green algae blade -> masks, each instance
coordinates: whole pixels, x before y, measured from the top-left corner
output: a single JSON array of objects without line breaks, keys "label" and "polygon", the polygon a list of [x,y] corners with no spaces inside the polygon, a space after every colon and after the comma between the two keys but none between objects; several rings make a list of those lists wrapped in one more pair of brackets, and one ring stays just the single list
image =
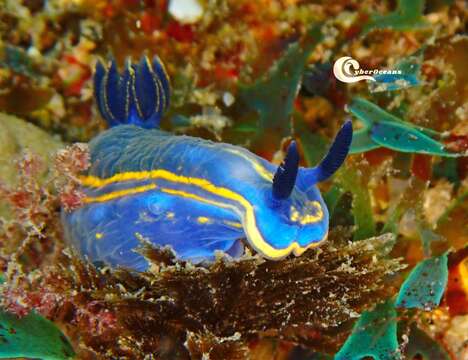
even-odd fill
[{"label": "green algae blade", "polygon": [[363,35],[377,29],[389,29],[401,31],[412,30],[428,26],[428,23],[423,19],[424,0],[398,0],[398,2],[396,10],[386,15],[375,14],[371,15],[370,21],[364,26]]},{"label": "green algae blade", "polygon": [[409,342],[406,349],[406,354],[405,354],[408,359],[414,359],[418,356],[422,357],[422,360],[430,360],[434,359],[443,360],[450,360],[451,358],[449,354],[443,349],[443,347],[423,331],[417,327],[417,326],[414,322],[411,326],[411,330],[409,336]]},{"label": "green algae blade", "polygon": [[366,356],[370,356],[377,360],[392,360],[403,359],[398,347],[397,334],[397,316],[393,301],[389,300],[384,303],[377,305],[374,310],[365,312],[361,316],[355,325],[351,334],[337,354],[335,356],[335,360],[360,360]]},{"label": "green algae blade", "polygon": [[341,187],[335,184],[324,194],[324,196],[323,197],[328,209],[329,213],[329,217],[332,218],[336,207],[338,203],[342,196],[345,192]]},{"label": "green algae blade", "polygon": [[[371,102],[363,98],[358,97],[354,97],[351,101],[346,107],[347,110],[365,124],[367,128],[373,125],[373,123],[377,121],[388,114],[379,107]],[[386,120],[390,121],[393,120],[398,121],[398,118],[390,114],[390,117]]]},{"label": "green algae blade", "polygon": [[333,360],[333,357],[329,355],[320,353],[315,353],[311,355],[306,359],[310,360]]},{"label": "green algae blade", "polygon": [[357,170],[350,167],[343,167],[339,172],[337,178],[337,183],[344,191],[351,192],[353,197],[352,206],[352,212],[354,219],[354,223],[356,227],[353,237],[354,240],[360,240],[372,237],[376,235],[376,226],[373,218],[373,214],[369,192],[367,187],[362,185]]},{"label": "green algae blade", "polygon": [[423,248],[423,252],[425,256],[431,256],[432,250],[432,244],[435,242],[440,242],[445,240],[444,237],[436,233],[430,229],[429,225],[420,219],[417,219],[417,230],[422,243]]},{"label": "green algae blade", "polygon": [[248,108],[257,112],[259,116],[258,127],[259,132],[265,129],[272,128],[279,132],[283,135],[287,135],[290,130],[290,122],[289,117],[292,113],[293,109],[294,101],[297,95],[304,70],[311,52],[322,37],[320,24],[312,28],[302,41],[297,42],[290,45],[283,56],[262,76],[252,85],[239,85],[239,97]]},{"label": "green algae blade", "polygon": [[370,136],[372,140],[380,145],[397,151],[430,155],[436,155],[444,157],[457,157],[461,154],[446,152],[444,145],[439,142],[434,140],[421,132],[415,129],[397,123],[381,122],[376,124],[372,127]]},{"label": "green algae blade", "polygon": [[458,162],[456,158],[441,158],[438,162],[433,165],[432,172],[432,178],[438,180],[436,179],[444,178],[455,185],[457,188],[460,184],[461,180],[458,171]]},{"label": "green algae blade", "polygon": [[0,67],[4,68],[8,68],[27,77],[37,79],[39,74],[34,70],[34,66],[32,62],[31,58],[26,51],[20,47],[9,45],[7,45],[2,49],[4,53],[0,62]]},{"label": "green algae blade", "polygon": [[466,202],[468,198],[468,191],[465,191],[451,202],[451,203],[441,216],[437,221],[437,227],[445,222],[450,218],[450,214],[456,209],[464,204],[466,204]]},{"label": "green algae blade", "polygon": [[438,306],[440,302],[446,286],[448,278],[447,257],[447,252],[442,255],[430,258],[422,261],[416,265],[402,285],[396,300],[396,306],[406,308],[417,308],[426,310],[434,308]]},{"label": "green algae blade", "polygon": [[398,123],[407,127],[416,129],[421,132],[430,137],[435,137],[440,135],[437,131],[419,126],[414,125],[401,119],[394,115],[384,110],[377,105],[363,98],[358,97],[354,97],[351,102],[347,107],[348,111],[349,111],[361,121],[369,127],[377,123],[383,122]]},{"label": "green algae blade", "polygon": [[[413,209],[418,231],[421,230],[422,235],[427,236],[422,229],[430,229],[424,220],[421,208],[418,206],[414,207],[414,204],[420,204],[422,201],[422,195],[427,188],[427,184],[422,181],[410,181],[408,185],[399,198],[389,210],[387,219],[381,231],[383,233],[390,232],[398,236],[399,231],[398,230],[400,221],[408,209]],[[400,173],[404,173],[403,169],[399,168]],[[431,239],[421,239],[423,242]],[[408,155],[406,154],[400,153],[400,155]]]},{"label": "green algae blade", "polygon": [[191,122],[189,117],[182,115],[179,114],[172,116],[171,119],[170,118],[171,124],[174,128],[187,127],[191,125]]},{"label": "green algae blade", "polygon": [[399,152],[416,153],[446,157],[458,157],[463,155],[447,151],[444,145],[432,137],[442,137],[437,131],[414,125],[399,118],[387,112],[371,102],[363,98],[355,97],[347,107],[350,112],[365,124],[365,128],[357,131],[353,137],[353,142],[351,146],[351,153],[357,153],[372,150],[378,146],[385,147]]},{"label": "green algae blade", "polygon": [[369,82],[368,85],[370,92],[394,91],[404,89],[411,87],[417,86],[421,83],[420,78],[420,73],[423,57],[424,49],[421,49],[414,54],[403,59],[394,66],[392,70],[399,72],[401,74],[378,74],[373,76],[376,81],[374,82]]},{"label": "green algae blade", "polygon": [[33,312],[24,317],[19,318],[12,314],[4,311],[0,311],[0,358],[15,358],[19,357],[32,358],[38,358],[44,360],[60,360],[73,358],[75,354],[71,345],[68,340],[63,334],[52,322]]},{"label": "green algae blade", "polygon": [[257,125],[246,123],[242,124],[239,124],[232,127],[232,130],[237,132],[244,133],[252,133],[257,131],[258,129]]},{"label": "green algae blade", "polygon": [[381,147],[380,145],[372,140],[369,129],[365,128],[353,132],[353,136],[351,144],[349,154],[353,154],[365,152],[376,149]]},{"label": "green algae blade", "polygon": [[295,131],[296,135],[300,140],[304,155],[307,166],[312,167],[317,165],[326,153],[327,147],[329,141],[319,134],[311,132],[300,116],[300,114],[295,114]]}]

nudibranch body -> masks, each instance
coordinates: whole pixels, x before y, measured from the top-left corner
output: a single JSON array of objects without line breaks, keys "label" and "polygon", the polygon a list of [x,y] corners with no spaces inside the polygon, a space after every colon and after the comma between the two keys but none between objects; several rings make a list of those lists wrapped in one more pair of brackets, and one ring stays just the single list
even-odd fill
[{"label": "nudibranch body", "polygon": [[137,65],[127,63],[124,73],[119,75],[114,62],[108,69],[98,62],[95,75],[95,93],[100,112],[112,127],[90,141],[91,167],[81,181],[86,196],[83,206],[70,212],[64,212],[63,220],[67,237],[81,252],[92,260],[106,263],[112,266],[123,266],[145,271],[148,265],[146,260],[134,250],[141,245],[140,239],[144,238],[157,246],[171,246],[178,258],[197,262],[214,259],[215,251],[222,251],[236,257],[243,253],[243,238],[261,255],[270,259],[280,259],[292,253],[299,255],[309,248],[318,245],[326,238],[328,230],[328,210],[315,184],[326,179],[336,171],[347,155],[352,136],[351,122],[345,123],[322,162],[314,168],[299,168],[299,155],[294,141],[289,147],[284,162],[278,167],[243,148],[187,136],[176,136],[158,129],[159,121],[169,101],[169,82],[162,63],[156,57],[151,64],[146,57]]}]

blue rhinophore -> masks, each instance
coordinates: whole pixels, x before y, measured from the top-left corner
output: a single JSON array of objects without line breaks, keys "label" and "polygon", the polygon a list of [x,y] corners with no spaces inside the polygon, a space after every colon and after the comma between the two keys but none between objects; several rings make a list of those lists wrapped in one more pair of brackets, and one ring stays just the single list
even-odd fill
[{"label": "blue rhinophore", "polygon": [[[335,172],[345,159],[351,142],[352,130],[350,121],[342,127],[328,153],[319,165],[310,169],[299,167],[299,156],[296,143],[292,142],[283,163],[278,167],[241,147],[185,136],[176,136],[158,129],[148,128],[157,125],[169,100],[169,83],[161,63],[142,60],[137,66],[128,63],[123,75],[119,75],[112,65],[107,69],[98,62],[95,78],[98,108],[112,126],[90,142],[91,166],[87,174],[80,178],[86,197],[82,207],[62,214],[68,240],[93,261],[145,270],[148,265],[145,259],[135,251],[144,239],[157,246],[171,246],[178,258],[197,262],[213,260],[218,250],[237,258],[243,251],[244,239],[255,250],[268,259],[280,259],[292,253],[299,256],[307,249],[318,245],[326,238],[328,230],[328,211],[315,183],[325,180]],[[128,98],[121,94],[130,94]]]}]

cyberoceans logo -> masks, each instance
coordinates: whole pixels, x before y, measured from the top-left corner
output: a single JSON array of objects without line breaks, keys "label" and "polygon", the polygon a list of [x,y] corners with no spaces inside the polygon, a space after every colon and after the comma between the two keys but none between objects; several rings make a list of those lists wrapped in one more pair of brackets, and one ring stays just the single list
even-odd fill
[{"label": "cyberoceans logo", "polygon": [[351,57],[347,56],[346,57],[342,57],[337,60],[334,64],[333,68],[333,72],[336,78],[341,81],[347,83],[353,83],[364,80],[376,81],[373,77],[369,75],[358,75],[360,68],[359,62]]},{"label": "cyberoceans logo", "polygon": [[370,75],[397,75],[397,76],[402,74],[401,70],[379,70],[381,69],[365,70],[361,69],[358,61],[348,56],[339,58],[334,64],[333,69],[334,76],[339,80],[345,83],[353,83],[364,80],[368,80],[374,82],[379,80]]}]

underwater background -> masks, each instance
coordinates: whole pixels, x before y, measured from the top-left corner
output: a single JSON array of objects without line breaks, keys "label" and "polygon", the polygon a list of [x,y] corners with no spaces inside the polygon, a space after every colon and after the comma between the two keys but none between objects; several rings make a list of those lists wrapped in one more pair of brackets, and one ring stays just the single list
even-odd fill
[{"label": "underwater background", "polygon": [[[0,358],[53,359],[270,359],[282,360],[344,359],[468,359],[468,70],[467,3],[461,0],[331,1],[269,0],[0,0]],[[129,58],[136,62],[144,56],[161,58],[170,81],[170,105],[161,119],[162,130],[240,146],[280,167],[292,143],[296,144],[301,166],[315,167],[327,152],[336,134],[346,121],[352,121],[354,133],[347,160],[331,178],[317,185],[329,211],[329,235],[319,247],[277,261],[265,259],[248,246],[240,258],[220,254],[210,264],[195,264],[177,258],[170,249],[153,247],[143,237],[138,252],[151,264],[145,272],[88,261],[66,242],[60,213],[81,208],[87,199],[80,186],[80,175],[92,166],[88,143],[108,128],[95,101],[93,75],[99,61],[107,66],[113,58],[121,70]]]}]

